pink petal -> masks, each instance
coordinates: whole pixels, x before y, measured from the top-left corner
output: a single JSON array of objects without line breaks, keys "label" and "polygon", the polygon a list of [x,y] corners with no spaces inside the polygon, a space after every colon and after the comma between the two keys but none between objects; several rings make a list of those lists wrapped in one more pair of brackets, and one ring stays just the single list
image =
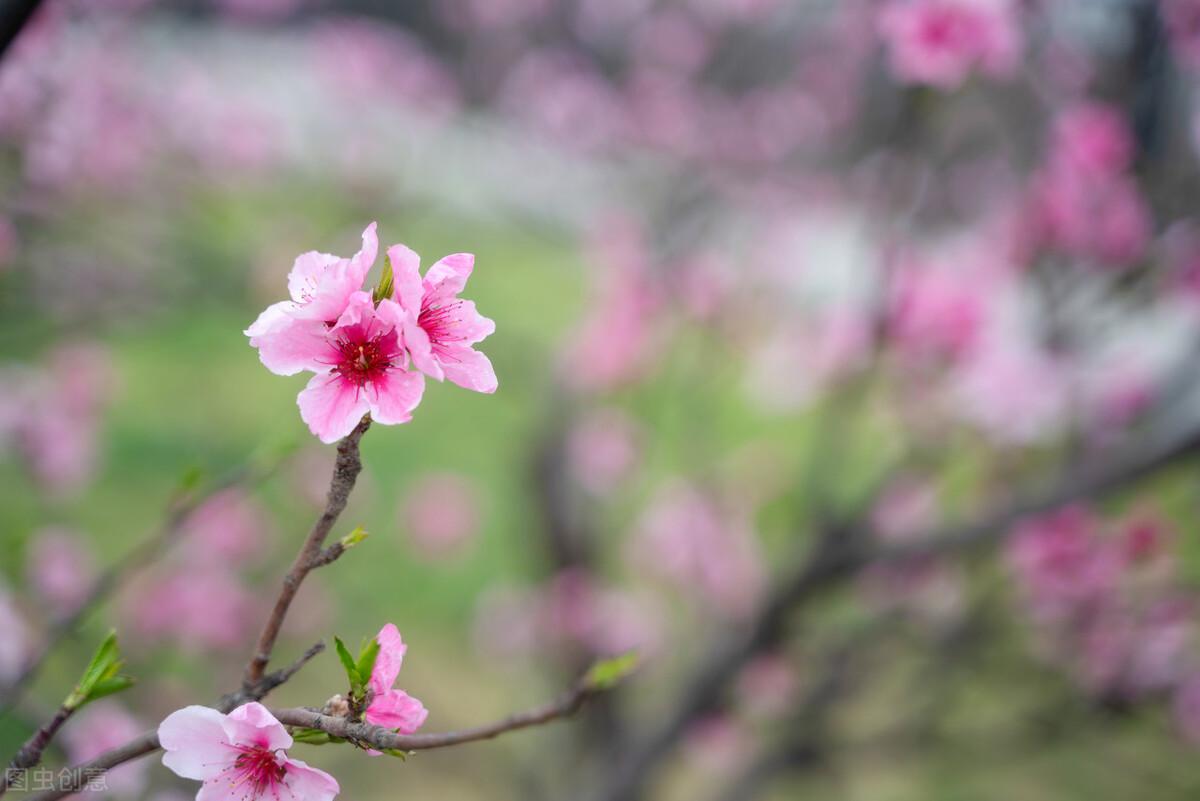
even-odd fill
[{"label": "pink petal", "polygon": [[491,362],[486,355],[468,347],[456,346],[444,346],[438,349],[437,357],[443,368],[446,378],[464,388],[484,393],[494,393],[499,385]]},{"label": "pink petal", "polygon": [[439,381],[444,380],[444,373],[441,366],[433,355],[432,344],[427,333],[417,323],[414,316],[410,314],[403,324],[404,343],[415,367],[422,372]]},{"label": "pink petal", "polygon": [[290,801],[330,801],[339,793],[340,788],[336,779],[326,772],[309,766],[301,760],[285,758],[286,773],[283,782],[291,792]]},{"label": "pink petal", "polygon": [[410,311],[415,316],[419,314],[424,290],[419,270],[420,256],[404,245],[398,244],[390,247],[387,252],[393,268],[395,290],[394,297],[403,309]]},{"label": "pink petal", "polygon": [[463,300],[457,310],[456,315],[460,320],[455,324],[453,331],[455,338],[466,344],[473,344],[481,341],[494,333],[496,327],[494,321],[479,314],[473,301]]},{"label": "pink petal", "polygon": [[211,708],[193,705],[176,711],[163,720],[158,729],[158,735],[164,751],[163,764],[181,777],[203,781],[216,776],[237,758],[238,752],[231,748],[223,725],[225,716]]},{"label": "pink petal", "polygon": [[291,748],[293,740],[284,727],[261,703],[250,702],[235,709],[224,718],[223,725],[230,742],[236,745],[245,745],[260,746],[271,751]]},{"label": "pink petal", "polygon": [[403,643],[401,635],[394,624],[388,622],[377,635],[376,639],[381,647],[374,666],[369,684],[371,689],[378,695],[382,695],[391,689],[399,674],[407,646]]},{"label": "pink petal", "polygon": [[266,308],[252,324],[243,332],[246,336],[253,337],[262,336],[274,328],[287,322],[290,318],[288,313],[296,308],[296,303],[289,301],[281,301]]},{"label": "pink petal", "polygon": [[363,325],[370,325],[375,315],[375,308],[373,299],[370,293],[363,291],[357,291],[350,295],[344,308],[330,332],[335,333],[340,329]]},{"label": "pink petal", "polygon": [[251,337],[250,344],[258,349],[260,360],[272,372],[279,375],[293,375],[303,370],[324,372],[337,360],[338,355],[329,340],[325,323],[319,320],[305,320],[286,317],[272,325],[266,333]]},{"label": "pink petal", "polygon": [[473,269],[474,255],[469,253],[459,253],[446,256],[433,264],[426,273],[424,283],[428,292],[435,292],[441,295],[456,295],[464,289]]},{"label": "pink petal", "polygon": [[292,270],[288,274],[288,287],[289,293],[296,304],[307,303],[315,293],[319,284],[325,275],[328,269],[345,260],[331,254],[314,251],[310,251],[300,255],[295,259]]},{"label": "pink petal", "polygon": [[427,720],[428,712],[420,702],[403,691],[393,689],[381,695],[377,695],[368,708],[364,717],[368,723],[398,730],[401,734],[412,734]]},{"label": "pink petal", "polygon": [[387,425],[404,423],[412,420],[412,413],[420,403],[424,389],[424,378],[421,374],[392,367],[366,384],[363,392],[373,417],[377,422]]},{"label": "pink petal", "polygon": [[378,250],[377,223],[373,222],[362,232],[362,246],[359,252],[350,259],[350,266],[349,273],[357,287],[361,287],[362,283],[376,260]]},{"label": "pink petal", "polygon": [[335,373],[313,376],[297,399],[302,419],[306,422],[314,435],[327,444],[336,442],[349,434],[370,409],[366,394],[359,387]]}]

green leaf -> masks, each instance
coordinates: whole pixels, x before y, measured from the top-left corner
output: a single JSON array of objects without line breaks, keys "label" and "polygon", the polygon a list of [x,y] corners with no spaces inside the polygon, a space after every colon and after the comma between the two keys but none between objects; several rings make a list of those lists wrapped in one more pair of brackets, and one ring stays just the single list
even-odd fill
[{"label": "green leaf", "polygon": [[368,538],[369,534],[362,526],[358,526],[348,534],[344,536],[339,540],[339,544],[346,550],[350,549]]},{"label": "green leaf", "polygon": [[602,691],[611,689],[616,686],[626,678],[638,667],[639,659],[638,655],[634,650],[619,656],[597,662],[588,670],[583,679],[584,686],[595,691]]},{"label": "green leaf", "polygon": [[382,300],[391,298],[394,290],[394,275],[390,257],[386,257],[382,274],[380,280],[373,293],[373,300],[377,306]]},{"label": "green leaf", "polygon": [[364,683],[359,672],[355,661],[341,639],[335,636],[334,638],[336,651],[344,668],[351,687],[352,692],[358,697],[362,694],[364,687]]},{"label": "green leaf", "polygon": [[89,703],[98,699],[121,692],[131,687],[137,682],[131,677],[119,675],[104,679],[96,683],[89,694],[84,703]]},{"label": "green leaf", "polygon": [[380,651],[380,646],[377,640],[373,638],[363,647],[360,653],[357,665],[358,672],[365,682],[369,682],[372,675],[375,662]]},{"label": "green leaf", "polygon": [[321,730],[312,728],[299,728],[292,731],[293,739],[297,742],[314,745],[330,744],[333,740],[329,734]]},{"label": "green leaf", "polygon": [[63,705],[70,709],[76,709],[91,700],[125,689],[132,684],[132,680],[118,675],[123,663],[121,659],[115,630],[110,630],[93,655],[79,682],[65,700]]},{"label": "green leaf", "polygon": [[401,750],[399,749],[383,749],[381,753],[407,761],[408,757],[414,754],[415,752]]}]

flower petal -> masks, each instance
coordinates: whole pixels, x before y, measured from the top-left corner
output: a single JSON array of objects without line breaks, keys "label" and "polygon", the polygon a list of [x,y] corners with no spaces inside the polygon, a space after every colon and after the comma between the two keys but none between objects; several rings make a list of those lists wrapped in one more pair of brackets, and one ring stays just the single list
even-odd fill
[{"label": "flower petal", "polygon": [[283,782],[291,792],[291,798],[295,801],[330,801],[339,793],[340,787],[336,779],[326,772],[309,766],[303,761],[287,758],[284,763],[286,770]]},{"label": "flower petal", "polygon": [[274,328],[284,323],[291,319],[288,313],[295,310],[296,304],[291,301],[282,301],[267,307],[251,325],[243,332],[246,336],[253,337],[262,336]]},{"label": "flower petal", "polygon": [[332,254],[310,251],[300,255],[295,259],[292,270],[288,274],[288,289],[293,301],[298,304],[307,303],[316,294],[319,284],[329,268],[345,260]]},{"label": "flower petal", "polygon": [[370,408],[366,395],[359,387],[336,373],[313,376],[297,399],[302,419],[307,423],[313,434],[327,444],[333,443],[348,435]]},{"label": "flower petal", "polygon": [[293,375],[304,370],[321,373],[326,371],[337,361],[338,355],[327,335],[325,324],[318,320],[294,319],[286,316],[275,323],[264,333],[250,338],[250,344],[258,349],[260,361],[272,372],[279,375]]},{"label": "flower petal", "polygon": [[349,275],[357,287],[361,287],[364,280],[376,260],[378,251],[377,222],[371,222],[362,233],[362,246],[359,252],[349,260]]},{"label": "flower petal", "polygon": [[444,373],[441,366],[434,356],[432,344],[426,331],[418,325],[412,314],[408,314],[403,324],[404,343],[415,367],[422,372],[439,381],[444,380]]},{"label": "flower petal", "polygon": [[412,413],[420,403],[424,389],[424,378],[421,374],[397,368],[390,368],[367,383],[364,388],[364,394],[373,417],[377,422],[387,425],[409,422],[412,418]]},{"label": "flower petal", "polygon": [[410,734],[416,731],[426,720],[428,713],[421,702],[401,690],[393,689],[376,696],[366,711],[364,718],[368,723],[398,730],[401,734]]},{"label": "flower petal", "polygon": [[376,695],[381,695],[391,689],[399,674],[407,647],[403,642],[400,632],[394,624],[388,622],[377,635],[376,640],[381,647],[375,663],[369,685]]},{"label": "flower petal", "polygon": [[419,314],[424,291],[419,270],[420,256],[403,244],[398,244],[390,247],[387,252],[393,268],[394,284],[394,298],[402,308],[411,312],[415,318]]},{"label": "flower petal", "polygon": [[163,764],[178,775],[187,779],[204,780],[217,776],[237,757],[238,752],[231,748],[223,724],[225,717],[215,709],[194,705],[173,712],[159,725],[158,736],[164,751]]},{"label": "flower petal", "polygon": [[235,709],[224,718],[223,725],[230,742],[236,745],[259,746],[269,751],[291,748],[293,740],[284,727],[261,703],[249,702]]},{"label": "flower petal", "polygon": [[499,385],[493,366],[486,355],[469,347],[459,346],[442,346],[436,349],[436,355],[443,368],[447,379],[464,388],[484,393],[494,393]]},{"label": "flower petal", "polygon": [[496,327],[494,321],[479,314],[473,301],[461,300],[455,314],[457,321],[452,330],[453,337],[465,344],[473,344],[481,341],[494,333]]},{"label": "flower petal", "polygon": [[450,254],[431,265],[424,278],[424,284],[428,293],[436,293],[440,296],[455,296],[463,290],[472,272],[474,263],[474,255],[469,253]]}]

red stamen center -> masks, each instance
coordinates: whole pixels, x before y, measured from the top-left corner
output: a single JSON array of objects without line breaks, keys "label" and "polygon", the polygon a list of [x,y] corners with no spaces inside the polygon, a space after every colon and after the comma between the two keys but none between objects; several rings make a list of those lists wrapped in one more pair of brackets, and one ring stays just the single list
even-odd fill
[{"label": "red stamen center", "polygon": [[238,788],[242,790],[241,798],[251,801],[261,798],[268,793],[277,800],[280,796],[279,788],[286,787],[283,783],[287,773],[286,764],[278,760],[276,753],[261,746],[235,746],[240,753],[232,764],[222,775],[222,780],[227,780],[232,788]]},{"label": "red stamen center", "polygon": [[431,343],[435,344],[454,339],[453,330],[461,321],[458,311],[463,301],[454,301],[444,305],[423,305],[418,318],[418,324],[429,336]]}]

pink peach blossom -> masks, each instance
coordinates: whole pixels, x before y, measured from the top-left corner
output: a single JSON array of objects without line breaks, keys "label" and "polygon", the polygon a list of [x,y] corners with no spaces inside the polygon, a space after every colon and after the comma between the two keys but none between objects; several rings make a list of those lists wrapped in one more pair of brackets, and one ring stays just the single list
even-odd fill
[{"label": "pink peach blossom", "polygon": [[269,370],[280,375],[293,375],[311,367],[312,348],[322,345],[322,324],[336,322],[346,310],[352,295],[361,290],[364,281],[376,258],[378,247],[375,223],[371,223],[362,234],[362,249],[349,259],[314,251],[307,252],[296,258],[288,277],[288,289],[292,300],[276,303],[264,310],[244,333],[250,338],[250,344],[259,350],[260,359]]},{"label": "pink peach blossom", "polygon": [[188,566],[135,585],[126,597],[123,605],[126,616],[135,632],[151,640],[171,639],[188,652],[229,649],[241,646],[250,632],[257,603],[256,597],[233,575],[219,566],[200,567]]},{"label": "pink peach blossom", "polygon": [[957,89],[975,69],[993,77],[1008,77],[1015,71],[1020,59],[1021,35],[1014,5],[1010,0],[890,0],[881,13],[879,24],[880,35],[888,45],[891,69],[897,79],[904,82],[926,84],[948,90]]},{"label": "pink peach blossom", "polygon": [[458,298],[473,270],[474,256],[465,252],[447,256],[430,266],[423,278],[419,271],[420,257],[404,245],[394,245],[387,250],[395,275],[395,300],[406,313],[403,326],[404,340],[416,368],[435,380],[447,379],[464,388],[485,393],[496,392],[497,379],[489,357],[471,347],[496,331],[494,322],[478,313],[474,302]]},{"label": "pink peach blossom", "polygon": [[158,734],[164,753],[163,764],[181,777],[203,782],[196,801],[257,801],[264,798],[279,799],[284,796],[295,801],[331,801],[340,791],[337,781],[327,773],[287,756],[286,751],[293,745],[293,738],[263,705],[252,701],[226,715],[207,707],[189,706],[172,713],[159,725]]},{"label": "pink peach blossom", "polygon": [[1160,6],[1171,45],[1177,59],[1189,70],[1200,70],[1200,2],[1196,0],[1162,0]]},{"label": "pink peach blossom", "polygon": [[606,495],[627,479],[639,461],[641,432],[633,420],[625,413],[616,409],[610,408],[589,412],[571,431],[567,440],[567,457],[572,475],[588,491],[596,495]]},{"label": "pink peach blossom", "polygon": [[420,702],[403,691],[393,687],[401,668],[406,647],[397,628],[391,622],[382,628],[376,638],[380,648],[369,683],[372,699],[364,715],[366,722],[396,730],[404,734],[414,733],[425,721],[429,713]]},{"label": "pink peach blossom", "polygon": [[358,291],[349,296],[346,307],[332,324],[318,320],[295,320],[282,329],[273,329],[264,337],[273,341],[272,360],[279,356],[289,368],[310,370],[316,373],[297,399],[302,419],[322,442],[332,443],[348,435],[368,411],[376,422],[387,425],[409,422],[425,391],[422,375],[407,370],[408,355],[404,348],[403,327],[407,314],[393,301],[385,299],[376,306],[369,293]]}]

